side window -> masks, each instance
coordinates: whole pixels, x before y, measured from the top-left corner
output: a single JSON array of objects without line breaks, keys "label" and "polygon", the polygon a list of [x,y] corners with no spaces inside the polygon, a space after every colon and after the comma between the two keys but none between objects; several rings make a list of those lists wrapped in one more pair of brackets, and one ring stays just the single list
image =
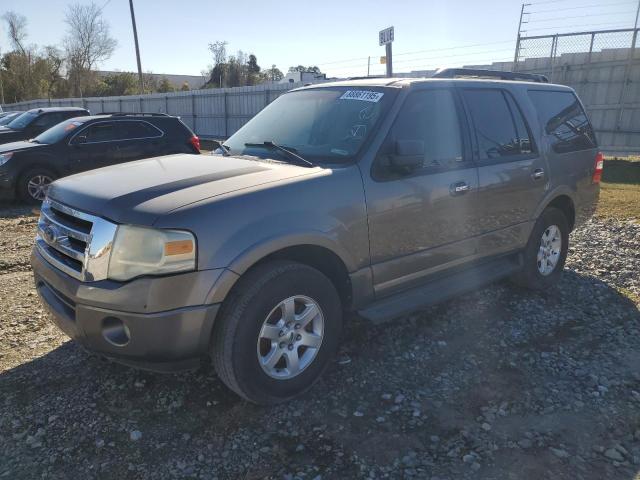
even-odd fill
[{"label": "side window", "polygon": [[162,132],[157,128],[147,122],[133,121],[118,121],[118,138],[122,140],[148,138],[158,137],[162,135]]},{"label": "side window", "polygon": [[[79,134],[76,138],[81,143],[91,143],[111,141],[116,140],[116,131],[113,123],[101,122],[102,123],[97,123],[90,126]],[[81,137],[86,137],[86,140],[85,140]]]},{"label": "side window", "polygon": [[65,118],[59,113],[44,113],[38,118],[33,122],[32,126],[41,130],[45,130],[61,122]]},{"label": "side window", "polygon": [[511,96],[500,90],[494,89],[468,89],[463,91],[464,98],[472,117],[476,135],[480,160],[498,159],[512,156],[532,153],[532,145],[528,131],[520,110]]},{"label": "side window", "polygon": [[412,93],[406,99],[377,157],[374,169],[374,175],[379,178],[387,179],[396,177],[422,169],[454,168],[463,162],[463,145],[457,109],[453,94],[450,90],[438,89],[436,90],[425,90]]},{"label": "side window", "polygon": [[574,93],[548,90],[529,90],[529,96],[537,111],[546,135],[550,138],[553,151],[557,153],[564,153],[594,148],[597,146],[592,128],[586,115]]}]

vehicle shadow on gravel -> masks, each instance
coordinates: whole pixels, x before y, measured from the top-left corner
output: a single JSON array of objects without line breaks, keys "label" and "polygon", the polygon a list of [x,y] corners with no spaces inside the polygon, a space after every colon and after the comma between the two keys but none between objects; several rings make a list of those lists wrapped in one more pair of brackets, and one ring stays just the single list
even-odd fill
[{"label": "vehicle shadow on gravel", "polygon": [[182,375],[165,375],[138,371],[100,359],[69,342],[36,359],[0,374],[0,477],[33,478],[47,473],[52,478],[311,478],[361,478],[374,477],[539,479],[610,478],[633,479],[640,470],[640,316],[637,305],[598,279],[568,270],[554,293],[535,293],[500,283],[375,328],[353,314],[349,317],[339,359],[307,395],[286,404],[268,408],[251,405],[228,391],[210,368]]}]

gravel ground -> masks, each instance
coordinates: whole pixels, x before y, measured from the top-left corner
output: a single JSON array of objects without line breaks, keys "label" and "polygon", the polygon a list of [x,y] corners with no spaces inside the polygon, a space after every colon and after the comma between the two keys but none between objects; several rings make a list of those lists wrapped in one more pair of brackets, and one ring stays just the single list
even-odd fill
[{"label": "gravel ground", "polygon": [[66,478],[329,479],[337,478],[518,479],[640,479],[640,224],[593,220],[572,234],[572,248],[560,287],[552,292],[532,293],[501,282],[387,325],[371,327],[357,317],[349,318],[341,355],[319,383],[304,398],[273,408],[256,407],[233,396],[209,369],[182,375],[164,375],[141,372],[89,355],[70,342],[49,323],[33,289],[28,261],[36,218],[25,209],[3,209],[0,217],[0,479]]}]

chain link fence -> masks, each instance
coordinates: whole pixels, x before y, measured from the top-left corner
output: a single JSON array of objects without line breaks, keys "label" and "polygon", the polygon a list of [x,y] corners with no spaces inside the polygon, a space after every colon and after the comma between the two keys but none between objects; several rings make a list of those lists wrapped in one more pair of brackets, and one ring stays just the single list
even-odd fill
[{"label": "chain link fence", "polygon": [[624,155],[640,153],[640,48],[639,29],[635,28],[525,37],[518,37],[513,71],[545,74],[551,82],[568,85],[576,90],[588,111],[597,134],[600,145],[607,153]]}]

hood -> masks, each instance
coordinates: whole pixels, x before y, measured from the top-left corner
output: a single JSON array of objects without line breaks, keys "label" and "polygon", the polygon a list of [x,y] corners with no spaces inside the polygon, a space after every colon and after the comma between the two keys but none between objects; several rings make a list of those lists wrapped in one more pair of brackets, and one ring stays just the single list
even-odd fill
[{"label": "hood", "polygon": [[158,217],[171,211],[195,202],[220,195],[286,179],[321,172],[321,168],[310,168],[278,163],[271,163],[235,157],[181,154],[146,159],[90,171],[63,178],[53,183],[48,193],[51,198],[75,208],[111,219],[116,222],[143,225],[152,225]]},{"label": "hood", "polygon": [[6,143],[0,145],[0,153],[13,152],[22,151],[30,149],[37,148],[45,146],[44,144],[40,144],[31,142],[23,141],[17,141],[15,142]]},{"label": "hood", "polygon": [[14,141],[24,139],[24,135],[22,131],[10,129],[0,130],[0,143],[5,143]]}]

